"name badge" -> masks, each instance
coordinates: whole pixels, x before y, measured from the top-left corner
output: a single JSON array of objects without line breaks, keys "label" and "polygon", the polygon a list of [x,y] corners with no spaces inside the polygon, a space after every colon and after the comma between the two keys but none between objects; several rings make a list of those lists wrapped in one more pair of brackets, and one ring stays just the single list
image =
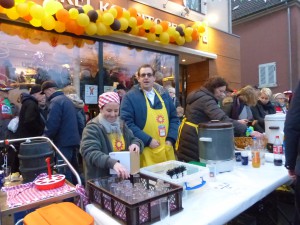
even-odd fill
[{"label": "name badge", "polygon": [[160,125],[158,126],[159,132],[159,136],[161,137],[165,137],[166,135],[166,130],[165,125]]}]

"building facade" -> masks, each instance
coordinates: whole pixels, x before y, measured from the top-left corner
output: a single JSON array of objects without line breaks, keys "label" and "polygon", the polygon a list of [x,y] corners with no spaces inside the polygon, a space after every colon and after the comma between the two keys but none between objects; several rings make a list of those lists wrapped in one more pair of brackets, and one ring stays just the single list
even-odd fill
[{"label": "building facade", "polygon": [[[157,81],[166,87],[171,85],[175,87],[183,105],[186,96],[189,92],[202,85],[205,80],[209,77],[218,75],[226,78],[233,88],[238,88],[240,84],[240,49],[239,37],[229,33],[231,27],[229,2],[225,1],[219,5],[213,2],[199,1],[162,1],[158,0],[146,1],[119,1],[115,0],[105,1],[96,1],[92,0],[84,1],[42,1],[36,0],[31,2],[14,0],[6,0],[0,7],[0,83],[2,88],[9,87],[14,89],[10,91],[10,100],[18,105],[18,95],[36,83],[41,83],[46,80],[55,80],[60,88],[70,85],[74,86],[76,91],[89,107],[93,117],[97,112],[97,96],[105,91],[120,89],[128,90],[135,82],[135,74],[138,67],[146,62],[155,68]],[[212,11],[222,19],[218,22],[209,24],[206,20]]]},{"label": "building facade", "polygon": [[300,10],[298,1],[290,0],[284,1],[276,0],[274,1],[232,1],[232,18],[233,24],[232,29],[234,34],[240,36],[241,56],[241,80],[242,85],[250,84],[260,87],[269,87],[274,93],[289,90],[293,90],[296,86],[299,80],[299,37],[300,33],[299,28]]}]

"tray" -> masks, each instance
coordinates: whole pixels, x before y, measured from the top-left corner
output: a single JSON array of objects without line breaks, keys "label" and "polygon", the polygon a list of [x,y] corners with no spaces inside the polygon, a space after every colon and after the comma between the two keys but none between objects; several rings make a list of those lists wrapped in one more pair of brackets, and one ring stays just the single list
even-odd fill
[{"label": "tray", "polygon": [[[208,168],[182,162],[173,160],[165,162],[146,167],[140,169],[140,173],[155,177],[166,181],[172,183],[183,186],[187,183],[191,183],[188,185],[190,186],[196,183],[202,182],[202,178],[206,177],[210,173],[209,172]],[[177,177],[175,176],[172,178],[168,175],[165,173],[170,169],[172,169],[179,166],[185,166],[187,170],[186,169],[186,173],[182,176]]]},{"label": "tray", "polygon": [[[149,224],[160,220],[159,207],[159,199],[163,198],[168,197],[170,202],[170,214],[172,215],[179,212],[183,210],[182,205],[182,193],[183,189],[181,186],[171,183],[169,190],[165,193],[156,195],[150,198],[144,198],[143,200],[132,203],[116,196],[107,189],[98,184],[101,180],[99,177],[98,179],[94,179],[87,182],[87,189],[90,201],[93,203],[97,204],[103,209],[107,211],[114,217],[122,221],[126,224],[130,225]],[[144,188],[148,190],[154,190],[158,179],[144,174],[140,174],[140,181]]]}]

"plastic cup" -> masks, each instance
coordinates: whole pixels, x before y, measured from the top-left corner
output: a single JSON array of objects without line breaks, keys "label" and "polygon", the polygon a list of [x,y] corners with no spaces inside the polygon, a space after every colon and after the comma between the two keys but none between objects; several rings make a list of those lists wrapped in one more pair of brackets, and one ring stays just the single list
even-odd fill
[{"label": "plastic cup", "polygon": [[209,170],[209,177],[211,181],[215,181],[216,179],[217,172],[217,168],[216,164],[212,164],[214,163],[210,164],[207,164],[207,166]]},{"label": "plastic cup", "polygon": [[166,197],[162,197],[164,198],[160,198],[159,201],[160,217],[160,224],[164,224],[165,225],[170,224],[170,210],[169,199]]}]

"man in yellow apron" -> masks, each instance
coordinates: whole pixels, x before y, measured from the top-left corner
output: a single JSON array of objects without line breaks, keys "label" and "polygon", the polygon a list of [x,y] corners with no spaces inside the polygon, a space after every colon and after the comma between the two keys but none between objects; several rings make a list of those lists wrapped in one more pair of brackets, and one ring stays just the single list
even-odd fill
[{"label": "man in yellow apron", "polygon": [[143,167],[170,160],[174,160],[175,158],[173,146],[177,139],[178,132],[179,120],[177,116],[176,109],[167,91],[161,86],[154,82],[156,81],[155,72],[151,66],[147,64],[144,64],[138,70],[138,78],[139,84],[134,86],[124,97],[122,100],[120,115],[122,120],[124,120],[128,126],[133,132],[133,134],[144,142],[145,147],[141,155],[141,167]]}]

